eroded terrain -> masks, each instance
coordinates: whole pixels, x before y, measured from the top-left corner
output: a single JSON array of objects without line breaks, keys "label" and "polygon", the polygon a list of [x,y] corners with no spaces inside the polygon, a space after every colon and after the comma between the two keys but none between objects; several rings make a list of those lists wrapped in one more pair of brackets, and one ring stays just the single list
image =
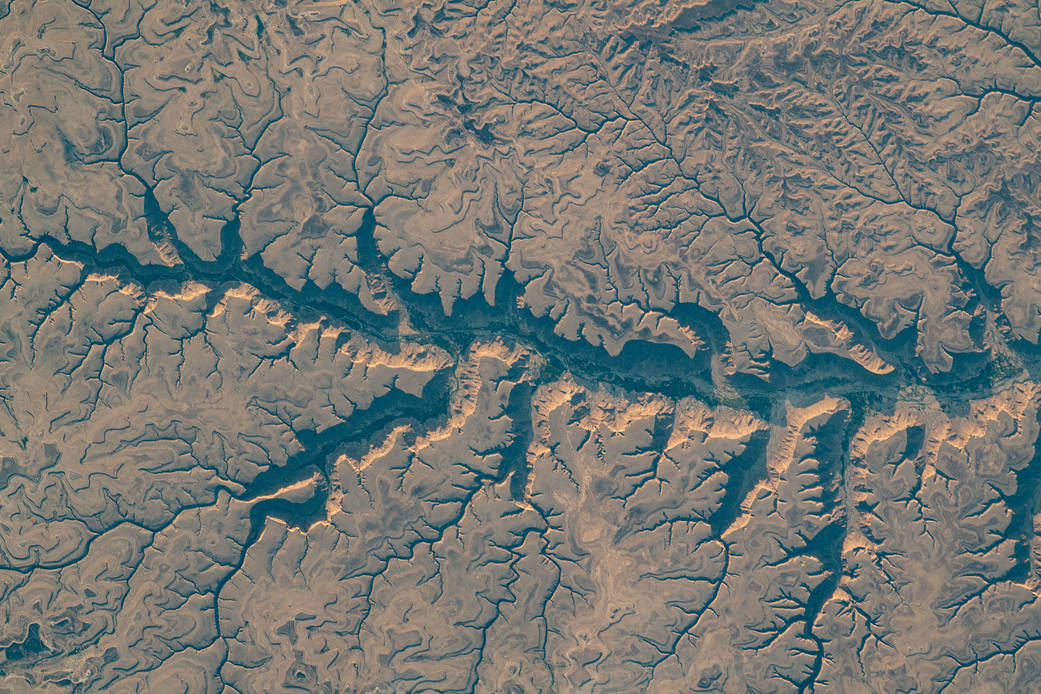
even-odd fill
[{"label": "eroded terrain", "polygon": [[1041,14],[1022,3],[752,0],[489,2],[0,0],[0,692],[245,694],[275,692],[1041,692],[1041,114]]}]

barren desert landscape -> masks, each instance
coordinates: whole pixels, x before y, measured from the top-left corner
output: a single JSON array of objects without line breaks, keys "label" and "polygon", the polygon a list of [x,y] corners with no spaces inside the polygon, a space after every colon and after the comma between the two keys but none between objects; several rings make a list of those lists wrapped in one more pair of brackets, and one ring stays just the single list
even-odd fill
[{"label": "barren desert landscape", "polygon": [[0,694],[786,693],[1041,693],[1041,112],[1041,10],[1012,0],[0,0]]}]

